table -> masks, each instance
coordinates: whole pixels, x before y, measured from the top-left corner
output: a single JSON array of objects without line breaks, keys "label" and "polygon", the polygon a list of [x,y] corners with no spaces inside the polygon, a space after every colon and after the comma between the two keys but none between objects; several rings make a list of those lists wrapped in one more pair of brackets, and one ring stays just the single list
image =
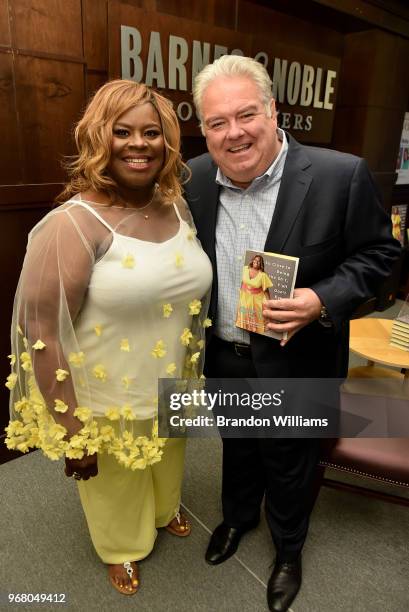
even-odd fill
[{"label": "table", "polygon": [[388,366],[400,368],[405,378],[409,380],[409,351],[401,350],[390,345],[390,341],[393,321],[388,319],[369,318],[355,319],[350,322],[350,350],[356,354],[368,360],[368,365],[372,366],[376,363]]}]

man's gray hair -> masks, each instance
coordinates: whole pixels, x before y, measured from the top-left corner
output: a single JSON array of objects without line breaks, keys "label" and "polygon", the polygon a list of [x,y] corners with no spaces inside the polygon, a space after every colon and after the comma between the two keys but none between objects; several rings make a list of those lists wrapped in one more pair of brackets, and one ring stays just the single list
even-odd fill
[{"label": "man's gray hair", "polygon": [[271,117],[272,82],[266,69],[257,61],[252,58],[235,55],[225,55],[204,67],[200,73],[195,77],[193,91],[194,102],[200,121],[202,132],[204,134],[204,127],[202,121],[202,100],[205,89],[209,86],[212,81],[218,77],[233,77],[238,76],[247,77],[253,81],[260,91],[262,102],[265,108],[266,116]]}]

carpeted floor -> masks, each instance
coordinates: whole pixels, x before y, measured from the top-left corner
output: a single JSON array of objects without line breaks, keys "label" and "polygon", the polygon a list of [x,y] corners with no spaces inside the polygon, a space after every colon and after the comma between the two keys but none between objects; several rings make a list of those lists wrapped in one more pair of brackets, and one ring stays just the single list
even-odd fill
[{"label": "carpeted floor", "polygon": [[[62,464],[49,462],[37,452],[0,466],[0,480],[2,493],[0,527],[0,610],[42,610],[111,611],[136,609],[141,612],[260,612],[267,610],[265,590],[274,553],[264,518],[258,528],[243,538],[237,555],[221,566],[209,567],[203,559],[210,531],[220,522],[220,486],[221,456],[219,440],[191,440],[188,446],[183,502],[193,522],[193,535],[185,539],[175,537],[163,531],[159,532],[154,552],[140,564],[141,590],[136,596],[127,598],[116,593],[108,583],[105,567],[98,560],[90,542],[74,482],[63,475]],[[347,493],[322,489],[313,513],[309,535],[304,554],[304,581],[302,589],[293,606],[293,612],[406,612],[409,608],[409,509]],[[66,604],[8,604],[8,593],[65,593]],[[374,315],[394,318],[397,309]],[[354,358],[351,365],[357,365],[360,361]]]}]

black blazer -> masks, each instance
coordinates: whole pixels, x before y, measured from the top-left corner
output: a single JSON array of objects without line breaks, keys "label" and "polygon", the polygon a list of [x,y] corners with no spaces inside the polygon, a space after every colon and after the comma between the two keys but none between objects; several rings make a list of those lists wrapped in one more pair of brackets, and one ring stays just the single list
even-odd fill
[{"label": "black blazer", "polygon": [[[254,364],[260,377],[321,377],[346,375],[348,364],[349,318],[359,305],[374,294],[376,287],[390,272],[393,262],[400,253],[400,244],[392,238],[390,219],[380,203],[376,189],[366,163],[363,159],[337,151],[304,146],[287,134],[289,145],[275,210],[266,241],[264,250],[300,257],[296,287],[312,287],[326,306],[333,323],[333,328],[325,328],[316,320],[298,332],[283,349],[278,342],[250,332]],[[215,318],[217,307],[217,272],[215,246],[215,232],[220,188],[215,181],[217,168],[208,153],[188,161],[193,175],[185,188],[185,195],[191,209],[201,242],[213,265],[214,283],[209,317]]]}]

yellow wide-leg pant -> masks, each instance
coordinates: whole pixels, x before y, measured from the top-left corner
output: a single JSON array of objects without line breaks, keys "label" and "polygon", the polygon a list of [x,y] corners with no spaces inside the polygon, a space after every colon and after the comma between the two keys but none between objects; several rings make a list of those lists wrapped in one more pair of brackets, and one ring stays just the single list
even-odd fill
[{"label": "yellow wide-leg pant", "polygon": [[120,466],[114,457],[106,453],[98,454],[98,475],[86,481],[78,481],[79,494],[95,550],[103,562],[109,564],[119,564],[129,561],[136,561],[144,558],[152,551],[157,533],[156,528],[167,526],[179,511],[186,439],[169,439],[166,443],[161,461],[141,470],[132,471]]}]

